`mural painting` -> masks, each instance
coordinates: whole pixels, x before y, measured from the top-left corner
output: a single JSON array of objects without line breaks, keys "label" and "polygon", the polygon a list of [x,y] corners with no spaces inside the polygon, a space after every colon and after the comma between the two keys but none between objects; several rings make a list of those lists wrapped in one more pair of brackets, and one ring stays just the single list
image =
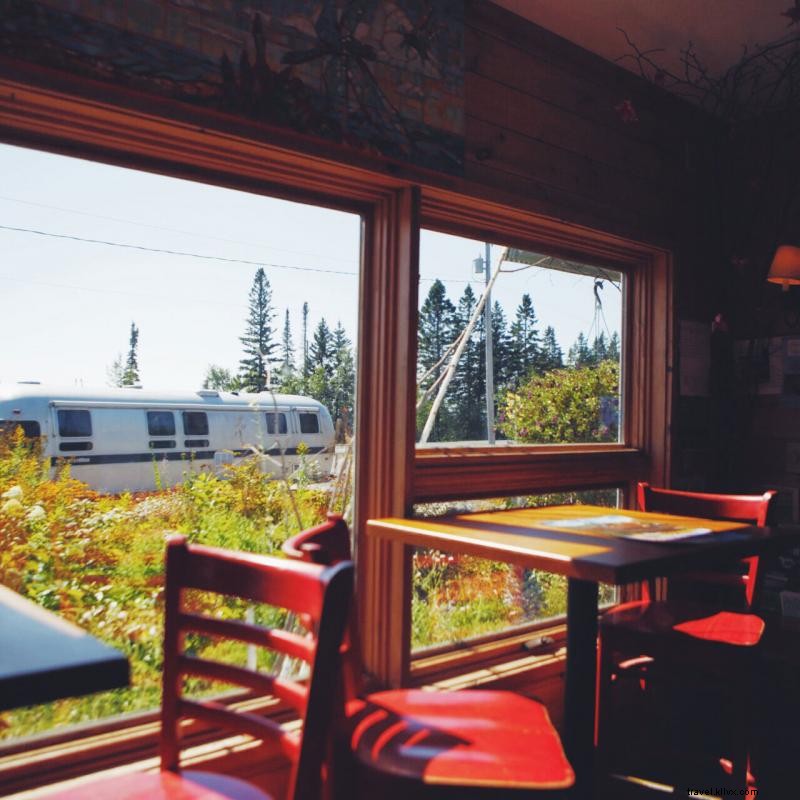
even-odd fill
[{"label": "mural painting", "polygon": [[420,166],[457,173],[462,171],[464,119],[463,0],[0,0],[0,57],[23,60],[136,90],[168,97],[333,140],[375,154],[406,160]]}]

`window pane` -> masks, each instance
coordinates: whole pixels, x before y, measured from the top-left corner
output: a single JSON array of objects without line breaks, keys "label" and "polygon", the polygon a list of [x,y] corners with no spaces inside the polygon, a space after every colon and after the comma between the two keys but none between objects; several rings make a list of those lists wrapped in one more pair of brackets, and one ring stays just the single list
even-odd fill
[{"label": "window pane", "polygon": [[[614,442],[620,441],[620,389],[622,354],[623,274],[604,266],[568,261],[544,253],[485,243],[430,231],[421,232],[421,272],[417,375],[417,439],[420,445],[483,443],[503,445]],[[485,331],[491,329],[488,348]]]},{"label": "window pane", "polygon": [[[415,549],[412,564],[412,650],[448,644],[486,634],[562,616],[566,613],[566,578],[539,570],[531,570],[505,563],[427,549]],[[568,504],[587,504],[614,507],[619,506],[619,492],[615,489],[609,489],[461,502],[420,504],[413,508],[416,517],[433,517],[493,509],[534,507]],[[600,603],[608,603],[614,600],[614,587],[601,586]]]},{"label": "window pane", "polygon": [[270,434],[276,434],[276,415],[278,420],[277,429],[277,434],[287,434],[287,422],[285,413],[279,413],[269,412],[266,414],[267,432]]},{"label": "window pane", "polygon": [[[0,391],[0,424],[17,416],[41,429],[40,442],[22,442],[12,435],[0,435],[0,495],[13,488],[21,509],[2,518],[0,581],[130,656],[132,687],[3,713],[0,740],[158,706],[161,678],[164,530],[181,531],[202,544],[276,555],[287,536],[324,520],[327,511],[346,513],[351,506],[355,368],[362,220],[357,214],[12,147],[0,146],[3,228],[0,239],[4,260],[15,266],[0,291],[0,341],[16,343],[3,351]],[[223,601],[212,608],[225,615],[234,610]],[[215,645],[198,636],[198,645],[209,653]],[[30,325],[32,307],[44,324]]]},{"label": "window pane", "polygon": [[91,416],[89,411],[77,411],[59,410],[58,415],[59,435],[63,437],[88,437],[92,436]]},{"label": "window pane", "polygon": [[300,412],[299,417],[300,429],[301,433],[319,433],[319,419],[317,415],[312,413],[308,413]]},{"label": "window pane", "polygon": [[203,436],[208,435],[209,431],[207,414],[204,412],[182,412],[184,430],[184,434],[191,436]]},{"label": "window pane", "polygon": [[157,411],[147,413],[148,431],[151,436],[171,436],[175,434],[175,422],[173,412]]}]

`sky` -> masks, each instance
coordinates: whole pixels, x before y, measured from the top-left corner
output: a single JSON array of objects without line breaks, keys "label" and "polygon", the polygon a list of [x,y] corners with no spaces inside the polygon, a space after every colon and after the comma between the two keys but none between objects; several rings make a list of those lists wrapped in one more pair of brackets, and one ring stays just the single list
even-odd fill
[{"label": "sky", "polygon": [[[296,354],[301,351],[301,308],[308,301],[310,332],[323,316],[331,328],[341,321],[352,341],[356,336],[361,224],[357,215],[0,144],[0,342],[0,381],[32,380],[68,386],[104,387],[114,360],[127,354],[131,322],[139,328],[138,358],[142,385],[149,389],[199,389],[211,363],[236,371],[243,350],[239,338],[245,331],[249,292],[257,267],[263,266],[271,286],[276,336],[279,340],[287,307],[290,313]],[[620,292],[607,282],[602,293],[604,320],[596,317],[592,279],[535,268],[500,275],[492,298],[500,301],[510,321],[524,291],[531,294],[541,329],[552,324],[565,352],[580,332],[620,330]],[[473,259],[483,254],[484,243],[422,231],[420,303],[436,277],[442,279],[454,304],[470,280],[477,292],[484,278],[473,279]],[[502,248],[494,246],[491,254],[496,265]]]}]

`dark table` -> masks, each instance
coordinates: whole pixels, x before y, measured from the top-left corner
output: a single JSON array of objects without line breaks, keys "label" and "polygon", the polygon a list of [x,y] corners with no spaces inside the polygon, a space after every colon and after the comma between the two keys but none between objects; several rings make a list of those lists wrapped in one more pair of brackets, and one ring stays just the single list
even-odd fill
[{"label": "dark table", "polygon": [[[575,797],[590,798],[592,794],[594,740],[598,583],[619,585],[686,570],[694,570],[721,559],[751,556],[800,538],[799,529],[760,528],[741,524],[593,506],[578,505],[482,512],[431,519],[392,518],[367,521],[367,533],[371,536],[391,539],[415,547],[432,548],[507,562],[568,577],[564,736],[565,747],[576,773]],[[631,536],[661,532],[663,542],[642,541]],[[680,540],[680,531],[704,530],[708,533]],[[607,519],[610,515],[627,519],[615,523]]]},{"label": "dark table", "polygon": [[127,686],[129,682],[129,665],[126,657],[118,651],[102,643],[79,628],[5,587],[0,586],[0,710],[47,702],[65,697],[82,695],[98,691]]}]

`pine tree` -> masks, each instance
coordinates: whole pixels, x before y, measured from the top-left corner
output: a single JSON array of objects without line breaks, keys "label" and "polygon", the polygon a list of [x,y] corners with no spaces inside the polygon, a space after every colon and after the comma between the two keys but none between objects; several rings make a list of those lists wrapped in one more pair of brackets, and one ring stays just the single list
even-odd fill
[{"label": "pine tree", "polygon": [[130,386],[137,385],[140,381],[137,351],[138,347],[139,331],[134,322],[131,325],[129,341],[129,348],[124,370],[121,377],[121,386]]},{"label": "pine tree", "polygon": [[493,306],[492,319],[493,365],[493,373],[495,393],[498,394],[506,386],[509,379],[509,365],[510,343],[505,315],[502,307],[499,302],[495,301]]},{"label": "pine tree", "polygon": [[333,368],[332,358],[334,349],[332,335],[324,317],[323,317],[318,324],[314,332],[312,341],[309,348],[309,360],[312,367],[322,366],[328,375],[332,372]]},{"label": "pine tree", "polygon": [[575,342],[568,352],[568,362],[571,367],[578,368],[593,366],[594,362],[593,355],[584,334],[580,332]]},{"label": "pine tree", "polygon": [[302,309],[302,345],[303,349],[302,356],[302,390],[303,394],[308,393],[307,384],[310,371],[309,359],[308,336],[308,323],[309,307],[307,302],[304,302]]},{"label": "pine tree", "polygon": [[608,359],[608,343],[607,345],[605,334],[601,332],[598,336],[595,337],[592,348],[592,355],[593,365],[597,365],[602,361]]},{"label": "pine tree", "polygon": [[[432,285],[420,309],[418,327],[418,339],[417,372],[418,380],[437,364],[442,361],[435,371],[418,387],[422,391],[431,386],[447,367],[450,359],[441,359],[459,333],[456,327],[456,308],[446,294],[446,288],[438,278]],[[446,441],[457,437],[452,429],[453,421],[451,405],[447,398],[438,411],[430,437],[430,441]],[[418,434],[427,419],[432,400],[423,404],[418,415]],[[453,394],[451,388],[448,398]]]},{"label": "pine tree", "polygon": [[273,340],[273,331],[271,325],[273,315],[271,303],[271,288],[263,268],[258,268],[249,295],[249,311],[245,333],[240,339],[244,347],[244,357],[240,362],[240,379],[246,391],[259,392],[267,388],[270,364],[275,360],[274,353],[277,345]]},{"label": "pine tree", "polygon": [[556,339],[554,327],[548,325],[542,338],[540,359],[541,371],[544,373],[556,369],[560,369],[564,367],[563,352]]},{"label": "pine tree", "polygon": [[[451,399],[450,403],[454,416],[453,438],[464,440],[484,439],[486,430],[485,415],[485,373],[484,358],[485,350],[482,343],[483,317],[481,316],[459,361],[449,391]],[[460,332],[466,327],[477,303],[477,299],[470,285],[467,286],[457,306],[457,327]]]},{"label": "pine tree", "polygon": [[618,333],[615,331],[611,336],[608,346],[606,357],[607,359],[615,362],[619,362],[621,356],[620,347],[620,339]]},{"label": "pine tree", "polygon": [[351,343],[340,321],[334,330],[333,339],[333,373],[330,383],[332,402],[331,413],[340,440],[344,439],[345,435],[352,431],[354,403],[355,375],[354,357],[352,352]]},{"label": "pine tree", "polygon": [[285,312],[284,324],[281,339],[281,354],[278,380],[279,384],[284,385],[291,379],[295,372],[294,359],[294,348],[292,339],[289,309],[287,308]]},{"label": "pine tree", "polygon": [[[437,278],[431,287],[419,313],[418,336],[418,373],[423,374],[441,360],[443,354],[457,336],[457,332],[454,327],[455,305],[447,298],[444,284]],[[435,373],[438,375],[444,365]]]},{"label": "pine tree", "polygon": [[516,311],[515,318],[510,328],[509,366],[512,380],[516,386],[525,381],[529,376],[539,365],[539,336],[537,326],[537,319],[530,295],[526,293],[522,297],[521,302]]}]

